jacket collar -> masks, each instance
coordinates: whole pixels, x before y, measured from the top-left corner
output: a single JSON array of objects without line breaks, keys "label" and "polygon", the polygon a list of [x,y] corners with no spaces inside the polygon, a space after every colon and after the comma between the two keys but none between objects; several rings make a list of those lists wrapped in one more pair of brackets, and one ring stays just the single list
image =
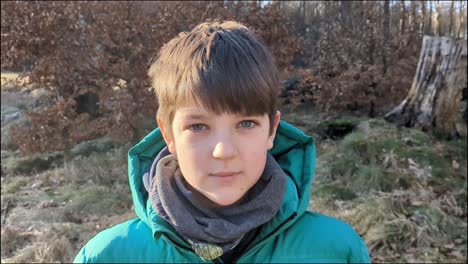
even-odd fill
[{"label": "jacket collar", "polygon": [[[263,226],[253,244],[257,241],[262,241],[275,236],[294,222],[297,217],[301,215],[306,211],[309,204],[309,200],[311,184],[314,176],[316,151],[313,139],[305,134],[300,130],[284,121],[281,121],[278,127],[276,136],[274,142],[274,146],[269,152],[276,160],[287,175],[286,188],[286,192],[280,210],[274,218]],[[129,180],[135,211],[138,217],[148,225],[151,229],[155,238],[163,234],[169,237],[172,241],[180,246],[190,248],[189,245],[178,236],[172,227],[159,217],[153,209],[148,200],[148,194],[145,188],[142,175],[152,163],[155,157],[166,145],[158,127],[145,137],[137,144],[128,151],[128,172]]]}]

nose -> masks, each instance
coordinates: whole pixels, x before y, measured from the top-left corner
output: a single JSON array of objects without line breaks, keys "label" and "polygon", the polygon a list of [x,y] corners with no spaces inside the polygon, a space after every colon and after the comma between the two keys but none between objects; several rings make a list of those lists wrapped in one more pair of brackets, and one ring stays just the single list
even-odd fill
[{"label": "nose", "polygon": [[217,140],[212,153],[213,157],[217,159],[229,159],[235,157],[237,150],[235,146],[232,141],[228,138],[224,138],[221,140]]}]

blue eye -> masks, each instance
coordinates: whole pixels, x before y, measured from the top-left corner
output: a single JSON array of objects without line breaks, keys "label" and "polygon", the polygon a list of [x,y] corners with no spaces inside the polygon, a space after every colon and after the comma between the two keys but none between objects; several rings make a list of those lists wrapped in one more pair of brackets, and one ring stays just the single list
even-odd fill
[{"label": "blue eye", "polygon": [[200,131],[206,129],[206,126],[202,124],[194,124],[190,126],[190,129],[193,131]]},{"label": "blue eye", "polygon": [[256,125],[254,121],[248,120],[244,120],[246,121],[241,121],[240,124],[241,128],[252,128]]}]

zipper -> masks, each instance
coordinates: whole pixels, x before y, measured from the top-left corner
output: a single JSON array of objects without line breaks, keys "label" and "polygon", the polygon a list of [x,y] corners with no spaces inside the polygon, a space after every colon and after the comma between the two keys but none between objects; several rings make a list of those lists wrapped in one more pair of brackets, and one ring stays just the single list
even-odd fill
[{"label": "zipper", "polygon": [[274,235],[284,226],[291,221],[297,216],[297,212],[294,212],[292,215],[287,218],[284,222],[279,225],[271,232],[266,236],[258,243],[257,244],[252,246],[253,247],[249,247],[243,252],[233,260],[233,263],[237,263],[237,262],[241,257],[245,255],[250,251],[257,247],[264,244],[268,239]]}]

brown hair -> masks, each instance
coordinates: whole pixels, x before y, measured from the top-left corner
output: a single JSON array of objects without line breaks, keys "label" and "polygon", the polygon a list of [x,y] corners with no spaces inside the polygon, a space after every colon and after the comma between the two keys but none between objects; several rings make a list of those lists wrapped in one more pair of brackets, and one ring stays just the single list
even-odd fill
[{"label": "brown hair", "polygon": [[[200,104],[208,110],[218,114],[225,112],[246,114],[247,115],[268,114],[270,121],[270,134],[272,134],[277,104],[277,97],[280,86],[278,72],[271,55],[267,49],[248,28],[234,21],[218,22],[204,22],[197,26],[190,32],[183,32],[163,46],[148,71],[151,83],[159,103],[158,115],[166,126],[171,126],[176,109],[191,103]],[[169,129],[171,136],[173,129]]]}]

